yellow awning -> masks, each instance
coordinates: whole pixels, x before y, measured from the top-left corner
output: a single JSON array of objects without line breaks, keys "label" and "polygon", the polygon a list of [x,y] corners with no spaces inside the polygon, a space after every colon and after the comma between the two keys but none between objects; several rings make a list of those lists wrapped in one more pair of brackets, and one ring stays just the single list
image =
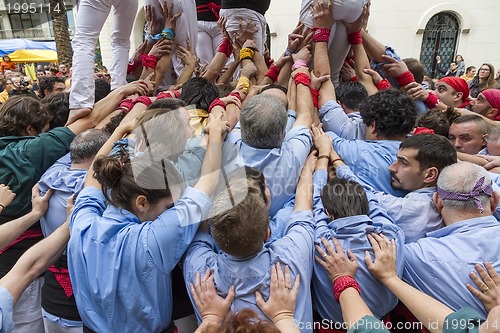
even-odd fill
[{"label": "yellow awning", "polygon": [[23,62],[27,63],[32,62],[57,62],[57,52],[50,50],[23,50],[19,49],[9,55],[11,61],[16,62]]}]

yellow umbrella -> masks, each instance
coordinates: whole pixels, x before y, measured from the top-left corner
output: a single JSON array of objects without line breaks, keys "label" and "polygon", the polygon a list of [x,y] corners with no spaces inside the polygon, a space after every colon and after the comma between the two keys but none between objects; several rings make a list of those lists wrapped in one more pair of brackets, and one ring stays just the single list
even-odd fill
[{"label": "yellow umbrella", "polygon": [[33,62],[57,62],[57,52],[50,50],[27,50],[19,49],[9,55],[11,61],[19,63],[22,62],[26,63]]}]

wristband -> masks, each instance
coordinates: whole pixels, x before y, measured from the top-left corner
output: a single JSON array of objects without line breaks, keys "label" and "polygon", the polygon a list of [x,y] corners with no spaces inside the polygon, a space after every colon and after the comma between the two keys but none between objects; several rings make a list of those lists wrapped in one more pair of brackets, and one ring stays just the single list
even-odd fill
[{"label": "wristband", "polygon": [[0,204],[1,209],[0,214],[2,214],[5,209],[5,206],[2,204]]},{"label": "wristband", "polygon": [[383,90],[387,90],[391,88],[389,81],[387,79],[383,79],[383,80],[379,82],[376,86],[379,91]]},{"label": "wristband", "polygon": [[314,35],[313,36],[313,40],[315,43],[320,42],[328,42],[330,37],[330,29],[326,28],[313,28]]},{"label": "wristband", "polygon": [[277,66],[273,65],[271,65],[271,66],[265,75],[266,76],[270,78],[273,82],[276,82],[278,78],[280,71],[280,70]]},{"label": "wristband", "polygon": [[342,158],[337,158],[333,160],[332,159],[331,164],[333,164],[338,161],[343,161]]},{"label": "wristband", "polygon": [[149,32],[148,31],[145,35],[145,37],[146,41],[150,44],[155,44],[156,41],[153,35]]},{"label": "wristband", "polygon": [[144,68],[148,69],[149,68],[156,69],[157,61],[156,57],[152,55],[141,54],[140,59],[142,63]]},{"label": "wristband", "polygon": [[294,53],[291,49],[287,48],[286,49],[284,53],[285,58],[286,56],[290,56]]},{"label": "wristband", "polygon": [[429,92],[428,95],[427,99],[424,102],[427,107],[431,109],[436,107],[437,106],[439,102],[438,98],[433,92]]},{"label": "wristband", "polygon": [[357,290],[360,295],[361,291],[359,286],[355,279],[350,276],[342,276],[337,278],[334,282],[334,296],[337,303],[339,303],[339,299],[342,292],[348,288],[353,288]]},{"label": "wristband", "polygon": [[174,98],[174,96],[171,91],[163,91],[159,93],[156,97],[157,101],[159,99],[170,98]]},{"label": "wristband", "polygon": [[405,72],[396,78],[397,81],[400,87],[402,88],[411,83],[416,81],[415,80],[413,74],[409,71],[407,71]]},{"label": "wristband", "polygon": [[318,104],[319,92],[316,90],[312,88],[310,88],[311,96],[312,96],[313,104],[316,109],[318,109]]},{"label": "wristband", "polygon": [[210,105],[208,110],[209,114],[215,106],[219,106],[225,109],[226,107],[226,103],[219,98],[216,98]]},{"label": "wristband", "polygon": [[292,71],[294,71],[299,68],[306,67],[307,67],[307,65],[306,61],[302,60],[303,59],[300,59],[296,60],[292,66]]},{"label": "wristband", "polygon": [[217,52],[223,53],[228,58],[230,57],[233,51],[233,48],[231,43],[229,39],[228,38],[224,38],[218,48]]},{"label": "wristband", "polygon": [[350,45],[357,45],[362,44],[362,39],[361,32],[359,31],[357,32],[356,32],[348,34],[348,41]]},{"label": "wristband", "polygon": [[264,56],[264,58],[267,68],[269,68],[274,64],[274,60],[270,57],[270,55],[266,53]]},{"label": "wristband", "polygon": [[132,109],[135,103],[134,102],[132,99],[128,98],[121,101],[118,106],[118,109],[122,109],[126,114]]},{"label": "wristband", "polygon": [[173,41],[174,37],[175,37],[175,33],[172,29],[168,28],[164,28],[162,32],[154,36],[155,39],[158,40],[164,37],[168,39]]},{"label": "wristband", "polygon": [[358,82],[357,76],[353,76],[352,78],[351,76],[350,82]]},{"label": "wristband", "polygon": [[329,159],[329,155],[321,155],[317,157],[317,160],[324,158]]},{"label": "wristband", "polygon": [[139,65],[139,62],[132,58],[130,59],[129,60],[127,70],[127,74],[131,74]]},{"label": "wristband", "polygon": [[232,91],[232,92],[228,94],[228,96],[232,96],[237,97],[241,102],[241,95],[236,91]]},{"label": "wristband", "polygon": [[243,60],[248,59],[252,60],[254,55],[254,50],[253,50],[249,48],[245,47],[240,50],[240,61]]},{"label": "wristband", "polygon": [[139,96],[134,102],[134,104],[141,103],[149,107],[152,103],[150,98],[146,96]]},{"label": "wristband", "polygon": [[248,78],[244,76],[240,77],[237,84],[236,89],[240,89],[244,91],[246,94],[248,91],[250,86],[250,82]]},{"label": "wristband", "polygon": [[294,78],[295,85],[302,84],[309,87],[311,82],[310,78],[307,74],[300,72],[301,73],[297,73]]}]

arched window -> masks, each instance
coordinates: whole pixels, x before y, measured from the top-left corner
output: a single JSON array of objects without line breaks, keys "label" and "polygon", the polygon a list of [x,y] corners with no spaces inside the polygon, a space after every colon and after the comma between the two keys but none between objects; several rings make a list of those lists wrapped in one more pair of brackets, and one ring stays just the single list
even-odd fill
[{"label": "arched window", "polygon": [[420,60],[424,66],[425,73],[433,77],[437,76],[436,65],[437,65],[436,58],[439,54],[441,58],[441,65],[443,69],[448,69],[450,64],[454,59],[458,39],[458,35],[460,31],[460,23],[456,16],[450,13],[442,12],[432,17],[427,24],[424,32],[420,56]]}]

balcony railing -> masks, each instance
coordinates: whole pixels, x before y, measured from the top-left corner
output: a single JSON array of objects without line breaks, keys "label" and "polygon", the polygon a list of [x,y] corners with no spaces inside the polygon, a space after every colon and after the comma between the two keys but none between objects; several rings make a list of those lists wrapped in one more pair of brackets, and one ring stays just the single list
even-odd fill
[{"label": "balcony railing", "polygon": [[[10,39],[14,38],[33,39],[47,39],[54,38],[53,28],[29,28],[31,29],[15,30],[16,29],[10,30],[0,30],[0,39]],[[73,36],[74,32],[74,28],[69,28],[70,36]]]}]

